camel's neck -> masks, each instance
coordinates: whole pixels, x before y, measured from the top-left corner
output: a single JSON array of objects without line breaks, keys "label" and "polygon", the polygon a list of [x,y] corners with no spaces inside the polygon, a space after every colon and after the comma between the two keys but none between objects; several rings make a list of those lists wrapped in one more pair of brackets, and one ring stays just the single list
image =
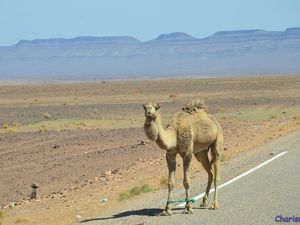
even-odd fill
[{"label": "camel's neck", "polygon": [[160,117],[159,113],[155,119],[151,119],[147,118],[146,119],[144,126],[145,131],[148,138],[154,141],[158,144],[161,149],[170,150],[175,148],[177,144],[176,138],[176,134],[175,130],[171,127],[166,129],[163,128],[161,121],[161,115]]}]

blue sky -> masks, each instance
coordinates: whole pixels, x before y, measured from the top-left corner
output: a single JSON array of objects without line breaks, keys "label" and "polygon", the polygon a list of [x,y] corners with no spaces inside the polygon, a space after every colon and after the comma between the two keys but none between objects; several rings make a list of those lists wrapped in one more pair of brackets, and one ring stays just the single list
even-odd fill
[{"label": "blue sky", "polygon": [[300,26],[300,0],[179,0],[47,0],[0,0],[0,46],[15,44],[21,39],[30,39],[61,37],[67,38],[90,35],[93,36],[108,36],[127,35],[135,37],[143,41],[152,39],[162,33],[168,33],[178,31],[182,31],[199,38],[207,36],[217,31],[225,30],[252,29],[283,30],[289,27],[293,27]]}]

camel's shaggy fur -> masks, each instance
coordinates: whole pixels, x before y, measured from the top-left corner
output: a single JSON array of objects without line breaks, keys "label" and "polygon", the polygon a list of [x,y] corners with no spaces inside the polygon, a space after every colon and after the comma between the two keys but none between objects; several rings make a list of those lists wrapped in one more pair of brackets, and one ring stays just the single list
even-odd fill
[{"label": "camel's shaggy fur", "polygon": [[[170,202],[168,201],[172,199],[172,190],[174,189],[175,181],[176,155],[178,154],[182,157],[183,161],[184,178],[183,182],[186,192],[186,199],[190,198],[190,187],[189,168],[193,153],[197,160],[201,163],[208,174],[208,182],[205,196],[203,197],[202,206],[208,206],[208,197],[210,188],[213,180],[215,186],[214,199],[211,209],[218,209],[217,193],[218,179],[218,174],[220,162],[220,158],[223,148],[223,134],[222,129],[218,122],[212,115],[208,114],[208,110],[203,100],[197,98],[185,107],[182,112],[175,114],[165,129],[162,125],[160,113],[159,110],[161,105],[151,102],[144,104],[145,116],[144,130],[148,138],[156,142],[160,148],[166,150],[166,158],[169,171],[169,178],[168,185],[169,191],[167,204],[163,213],[165,215],[170,215],[172,214]],[[186,202],[186,213],[192,213],[192,206],[191,202]],[[211,151],[211,162],[209,159],[208,152]]]}]

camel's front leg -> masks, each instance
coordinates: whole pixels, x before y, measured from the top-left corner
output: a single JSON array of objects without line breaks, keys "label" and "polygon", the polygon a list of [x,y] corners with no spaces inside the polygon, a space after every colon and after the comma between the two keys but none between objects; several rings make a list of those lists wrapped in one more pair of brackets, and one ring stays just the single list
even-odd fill
[{"label": "camel's front leg", "polygon": [[166,159],[168,167],[169,172],[168,187],[168,196],[167,203],[165,209],[162,214],[163,215],[172,215],[172,210],[171,206],[169,202],[172,198],[172,192],[175,186],[175,179],[176,161],[176,153],[167,153],[166,155]]},{"label": "camel's front leg", "polygon": [[[185,188],[186,194],[186,199],[190,199],[190,178],[189,174],[190,164],[192,157],[192,153],[188,151],[183,157],[183,171],[184,175],[183,184]],[[185,206],[185,213],[189,214],[192,213],[193,213],[192,206],[192,202],[187,202]]]}]

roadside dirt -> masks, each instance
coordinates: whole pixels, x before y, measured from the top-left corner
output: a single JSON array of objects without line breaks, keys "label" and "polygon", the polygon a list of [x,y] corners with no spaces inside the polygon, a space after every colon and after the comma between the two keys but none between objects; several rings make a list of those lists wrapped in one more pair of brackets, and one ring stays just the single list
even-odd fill
[{"label": "roadside dirt", "polygon": [[[154,189],[164,188],[160,185],[160,179],[167,174],[164,152],[146,138],[143,131],[143,110],[141,104],[149,99],[161,102],[163,119],[167,122],[170,115],[181,109],[188,100],[200,96],[205,98],[211,112],[216,115],[224,130],[225,138],[224,161],[230,161],[237,154],[250,151],[256,147],[300,128],[300,107],[297,101],[300,96],[300,77],[271,77],[263,78],[188,80],[134,81],[86,84],[57,84],[2,86],[0,90],[0,127],[2,127],[0,138],[0,153],[1,157],[0,168],[0,203],[4,211],[4,224],[14,224],[21,220],[23,224],[69,224],[75,221],[77,215],[84,217],[95,214],[103,209],[112,208],[120,204],[118,197],[121,191],[143,184],[148,184]],[[38,194],[39,200],[29,201],[30,186],[34,181],[39,184]],[[203,169],[193,161],[192,174],[198,174]],[[178,180],[181,176],[181,160],[178,158]],[[97,120],[97,126],[90,126],[88,120]],[[48,127],[34,126],[44,121]],[[49,113],[53,118],[45,119],[45,113]],[[101,203],[106,197],[109,202]],[[67,126],[70,118],[72,126]],[[25,125],[27,130],[22,130]]]}]

